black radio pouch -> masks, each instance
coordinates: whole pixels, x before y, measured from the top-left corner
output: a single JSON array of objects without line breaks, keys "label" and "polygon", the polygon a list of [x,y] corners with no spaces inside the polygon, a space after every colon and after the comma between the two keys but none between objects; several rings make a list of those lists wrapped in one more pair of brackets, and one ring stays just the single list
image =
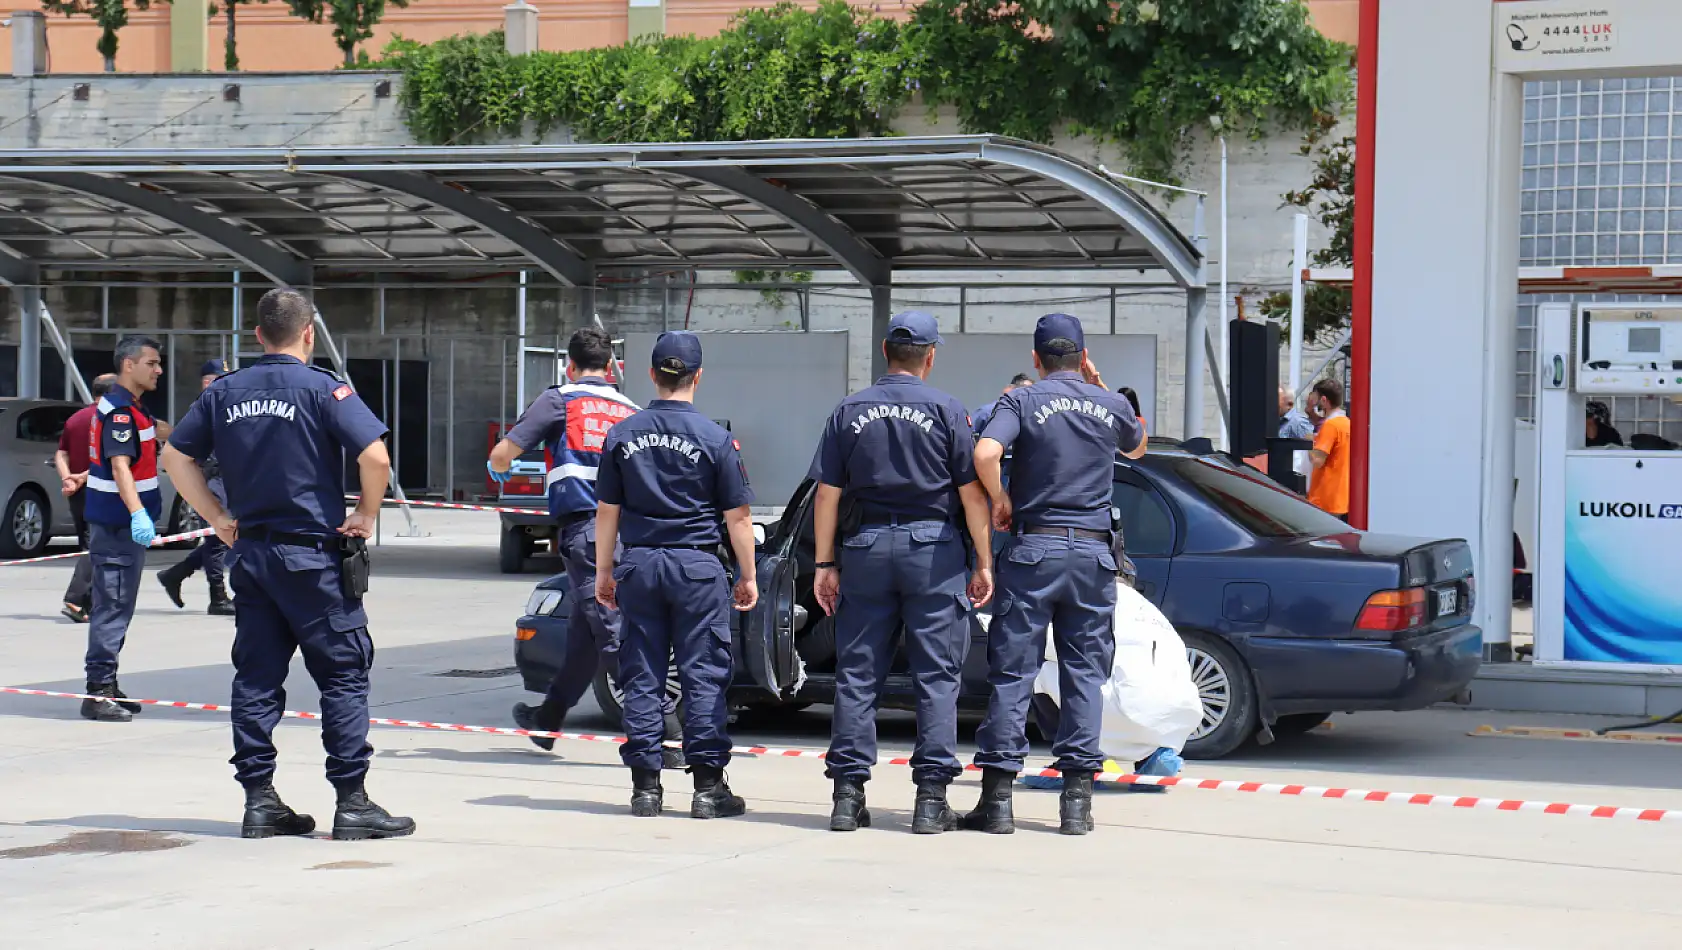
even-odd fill
[{"label": "black radio pouch", "polygon": [[365,539],[353,537],[340,537],[339,544],[341,559],[341,576],[342,592],[347,600],[360,601],[369,589],[371,574],[371,556]]},{"label": "black radio pouch", "polygon": [[1137,573],[1136,566],[1126,554],[1124,534],[1117,509],[1111,507],[1111,545],[1112,555],[1117,567],[1118,577],[1130,587],[1137,588]]},{"label": "black radio pouch", "polygon": [[844,494],[839,503],[837,531],[837,542],[843,541],[857,533],[863,525],[864,512],[863,507],[853,496]]}]

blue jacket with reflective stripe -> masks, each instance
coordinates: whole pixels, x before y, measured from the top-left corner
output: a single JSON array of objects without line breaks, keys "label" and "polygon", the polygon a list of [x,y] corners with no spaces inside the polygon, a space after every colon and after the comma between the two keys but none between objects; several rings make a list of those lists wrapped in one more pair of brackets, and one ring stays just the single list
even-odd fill
[{"label": "blue jacket with reflective stripe", "polygon": [[541,444],[546,447],[546,484],[550,515],[557,518],[595,510],[597,503],[595,486],[604,438],[614,425],[638,411],[638,406],[603,378],[594,376],[544,390],[507,434],[507,438],[527,452]]}]

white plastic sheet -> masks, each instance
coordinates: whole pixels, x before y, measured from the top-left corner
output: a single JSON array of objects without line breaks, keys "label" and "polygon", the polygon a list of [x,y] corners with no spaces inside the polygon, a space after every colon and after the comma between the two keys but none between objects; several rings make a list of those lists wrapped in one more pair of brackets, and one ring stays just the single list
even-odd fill
[{"label": "white plastic sheet", "polygon": [[[1105,756],[1127,767],[1163,747],[1179,753],[1202,719],[1202,704],[1192,676],[1184,644],[1169,621],[1152,603],[1126,584],[1118,584],[1115,624],[1116,647],[1111,678],[1101,687],[1104,704],[1101,746]],[[1035,691],[1060,703],[1054,637],[1048,634],[1046,641],[1046,660],[1035,680]]]}]

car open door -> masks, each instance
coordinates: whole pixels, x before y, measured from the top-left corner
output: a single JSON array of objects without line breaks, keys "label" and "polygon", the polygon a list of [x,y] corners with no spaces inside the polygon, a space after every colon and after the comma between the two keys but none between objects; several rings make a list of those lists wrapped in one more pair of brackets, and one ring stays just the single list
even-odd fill
[{"label": "car open door", "polygon": [[799,526],[809,504],[813,485],[807,481],[798,488],[775,528],[756,552],[759,599],[754,609],[746,614],[738,614],[737,628],[741,669],[748,675],[746,685],[756,686],[774,700],[787,700],[793,697],[803,679],[794,641],[798,607],[795,594],[797,566],[794,548]]}]

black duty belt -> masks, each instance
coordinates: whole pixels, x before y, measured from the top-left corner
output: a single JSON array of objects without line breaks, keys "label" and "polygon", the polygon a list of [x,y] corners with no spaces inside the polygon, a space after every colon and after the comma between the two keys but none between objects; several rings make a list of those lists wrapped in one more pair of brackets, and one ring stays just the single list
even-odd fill
[{"label": "black duty belt", "polygon": [[1029,526],[1021,528],[1020,533],[1027,535],[1047,535],[1092,540],[1108,543],[1111,539],[1110,531],[1070,527],[1042,526]]},{"label": "black duty belt", "polygon": [[266,543],[294,545],[313,548],[317,550],[337,550],[340,546],[340,539],[336,536],[309,535],[278,531],[259,526],[238,529],[238,539],[256,541]]}]

